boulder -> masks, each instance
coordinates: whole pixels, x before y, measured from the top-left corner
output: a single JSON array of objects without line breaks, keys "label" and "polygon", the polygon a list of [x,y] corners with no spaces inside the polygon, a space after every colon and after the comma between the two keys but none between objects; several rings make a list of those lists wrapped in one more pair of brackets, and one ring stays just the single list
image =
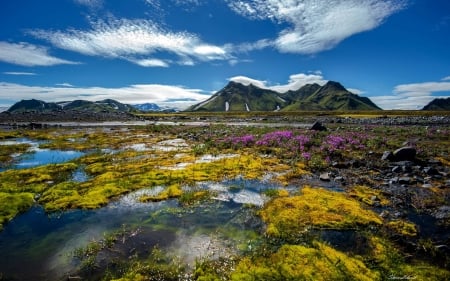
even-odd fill
[{"label": "boulder", "polygon": [[317,121],[310,127],[310,130],[321,131],[326,131],[327,129],[321,122]]},{"label": "boulder", "polygon": [[331,180],[330,173],[322,173],[321,175],[320,173],[319,179],[323,181],[329,181]]},{"label": "boulder", "polygon": [[382,156],[381,159],[381,160],[385,161],[388,160],[386,161],[390,161],[394,160],[394,156],[392,152],[390,151],[385,151]]},{"label": "boulder", "polygon": [[417,152],[415,148],[410,146],[406,146],[398,149],[393,152],[394,159],[397,161],[411,161],[415,159],[416,153]]}]

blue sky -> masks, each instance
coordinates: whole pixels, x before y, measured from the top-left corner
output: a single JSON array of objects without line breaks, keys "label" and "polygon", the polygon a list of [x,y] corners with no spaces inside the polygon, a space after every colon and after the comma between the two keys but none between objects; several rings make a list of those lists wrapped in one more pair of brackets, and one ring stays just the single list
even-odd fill
[{"label": "blue sky", "polygon": [[7,107],[20,100],[33,98],[49,101],[62,101],[78,99],[97,100],[112,98],[129,104],[149,102],[182,108],[205,99],[222,88],[231,80],[284,92],[309,83],[323,84],[330,80],[338,81],[356,94],[369,97],[383,109],[419,109],[436,97],[450,97],[450,0],[440,0],[216,0],[1,0],[0,8],[0,107]]}]

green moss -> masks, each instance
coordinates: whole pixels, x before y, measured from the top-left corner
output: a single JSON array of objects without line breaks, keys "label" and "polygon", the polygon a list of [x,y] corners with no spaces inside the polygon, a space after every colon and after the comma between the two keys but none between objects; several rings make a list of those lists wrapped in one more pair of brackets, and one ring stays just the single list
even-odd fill
[{"label": "green moss", "polygon": [[284,245],[275,253],[267,257],[261,257],[252,259],[248,258],[244,258],[237,264],[236,269],[231,275],[230,280],[332,280],[380,280],[379,273],[368,268],[365,265],[361,260],[350,257],[322,243],[314,242],[313,247],[309,247],[297,245]]},{"label": "green moss", "polygon": [[166,200],[170,198],[177,198],[181,196],[183,192],[180,187],[179,185],[170,185],[164,190],[158,194],[156,195],[145,195],[140,197],[138,201],[145,202],[153,202]]},{"label": "green moss", "polygon": [[32,193],[8,193],[0,192],[0,230],[2,229],[3,225],[13,218],[18,214],[27,210],[34,204],[34,199]]},{"label": "green moss", "polygon": [[12,162],[13,158],[13,154],[19,154],[24,153],[30,148],[30,144],[16,144],[12,145],[0,145],[0,166],[4,166],[9,163]]},{"label": "green moss", "polygon": [[371,251],[369,255],[369,259],[381,273],[385,280],[388,279],[399,279],[422,280],[438,281],[439,280],[447,280],[450,275],[450,271],[438,267],[427,263],[426,262],[414,260],[406,262],[398,249],[394,247],[392,243],[385,239],[375,236],[370,237]]},{"label": "green moss", "polygon": [[402,220],[395,220],[387,223],[386,226],[389,230],[399,235],[412,237],[417,236],[417,228],[415,224],[411,222]]},{"label": "green moss", "polygon": [[366,186],[360,185],[356,185],[351,188],[349,192],[348,192],[350,196],[356,198],[362,202],[372,207],[375,203],[376,202],[372,199],[375,197],[378,201],[380,205],[385,206],[389,204],[389,200],[386,199],[382,194],[381,190],[376,190]]},{"label": "green moss", "polygon": [[261,217],[267,224],[267,234],[271,236],[288,238],[289,237],[299,235],[310,227],[319,228],[352,228],[371,224],[380,225],[382,222],[376,214],[370,211],[363,209],[358,202],[347,197],[341,193],[329,191],[317,188],[304,187],[301,191],[301,195],[297,196],[276,198],[269,202],[260,213]]}]

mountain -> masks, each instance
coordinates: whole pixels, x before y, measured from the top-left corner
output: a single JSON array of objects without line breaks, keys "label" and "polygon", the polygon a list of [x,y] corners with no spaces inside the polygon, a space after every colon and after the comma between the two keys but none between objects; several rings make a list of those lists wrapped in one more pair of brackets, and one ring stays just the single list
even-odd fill
[{"label": "mountain", "polygon": [[34,123],[45,122],[92,122],[115,121],[131,121],[142,120],[136,113],[140,112],[130,105],[124,104],[111,99],[107,99],[95,102],[83,100],[79,100],[60,102],[45,102],[40,100],[32,99],[30,100],[22,100],[13,105],[6,111],[0,113],[0,122],[9,122],[13,123],[20,122],[30,122]]},{"label": "mountain", "polygon": [[44,113],[59,111],[82,111],[94,113],[103,112],[124,112],[128,113],[136,111],[132,106],[110,99],[99,101],[95,101],[95,102],[83,100],[78,100],[63,102],[47,102],[34,99],[29,100],[22,100],[10,107],[7,111],[11,113],[33,112]]},{"label": "mountain", "polygon": [[233,82],[231,81],[221,90],[217,92],[207,100],[198,104],[194,105],[187,109],[187,111],[213,111],[217,112],[224,111],[273,111],[278,110],[286,105],[287,103],[277,92],[270,90],[257,87],[251,84],[247,86],[240,83]]},{"label": "mountain", "polygon": [[[297,96],[296,100],[283,109],[283,111],[294,111],[317,110],[321,111],[324,110],[382,110],[368,98],[359,96],[350,92],[338,82],[330,81],[323,86],[318,88],[306,85],[290,95]],[[306,92],[304,87],[308,87]]]},{"label": "mountain", "polygon": [[282,110],[280,111],[336,110],[381,110],[378,106],[373,103],[368,97],[361,97],[350,92],[338,82],[330,81],[323,86],[316,84],[307,84],[297,90],[280,93],[267,89],[259,88],[251,84],[247,86],[236,82],[231,82],[204,102],[199,103],[188,108],[187,111],[273,111]]},{"label": "mountain", "polygon": [[137,104],[131,105],[135,108],[141,111],[160,111],[163,109],[156,104],[154,103],[144,103],[142,104]]},{"label": "mountain", "polygon": [[30,100],[22,100],[16,103],[7,110],[7,111],[12,113],[13,112],[17,113],[29,111],[33,111],[40,112],[58,110],[60,107],[55,103],[48,103],[40,100],[32,99]]},{"label": "mountain", "polygon": [[450,111],[450,97],[448,98],[437,98],[433,100],[425,106],[424,106],[422,110],[427,110],[436,111],[434,110],[443,111]]}]

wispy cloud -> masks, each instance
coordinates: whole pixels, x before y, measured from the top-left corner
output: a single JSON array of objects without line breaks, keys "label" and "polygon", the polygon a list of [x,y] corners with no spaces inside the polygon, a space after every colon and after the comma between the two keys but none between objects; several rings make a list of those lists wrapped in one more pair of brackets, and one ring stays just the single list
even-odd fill
[{"label": "wispy cloud", "polygon": [[32,30],[29,33],[38,38],[43,39],[48,41],[56,47],[91,56],[99,56],[109,58],[115,58],[127,60],[142,66],[156,66],[167,67],[170,61],[160,57],[171,55],[175,55],[179,58],[175,63],[186,65],[187,60],[191,64],[200,61],[228,60],[233,58],[225,46],[218,46],[203,42],[197,35],[186,32],[174,32],[166,30],[152,21],[146,20],[110,19],[107,21],[98,21],[92,23],[92,29],[88,30],[79,30],[73,29],[62,31]]},{"label": "wispy cloud", "polygon": [[8,100],[14,102],[23,99],[38,99],[50,102],[55,101],[63,101],[81,99],[95,101],[106,99],[114,99],[127,104],[133,104],[150,102],[173,107],[185,108],[192,104],[202,101],[208,98],[211,95],[199,89],[190,89],[182,86],[178,86],[154,84],[140,84],[117,88],[93,87],[75,87],[67,83],[60,84],[55,87],[50,87],[30,86],[12,83],[0,82],[0,100]]},{"label": "wispy cloud", "polygon": [[263,39],[255,43],[249,43],[240,47],[245,50],[258,49],[270,46],[277,48],[280,52],[307,54],[312,54],[333,48],[343,40],[355,34],[373,29],[381,25],[386,18],[405,7],[404,0],[330,0],[326,1],[308,0],[227,0],[229,7],[234,11],[242,16],[257,20],[270,20],[282,24],[290,25],[280,32],[275,40]]},{"label": "wispy cloud", "polygon": [[56,86],[69,87],[75,87],[71,84],[66,82],[65,83],[61,83],[55,84]]},{"label": "wispy cloud", "polygon": [[317,83],[315,84],[323,85],[328,82],[321,74],[321,72],[314,72],[318,74],[308,74],[302,73],[290,75],[289,79],[287,84],[271,85],[265,80],[258,80],[254,79],[244,76],[237,76],[229,78],[229,80],[240,83],[246,85],[252,84],[260,88],[268,89],[282,93],[286,92],[290,90],[297,90],[303,86],[307,84],[312,84]]},{"label": "wispy cloud", "polygon": [[378,105],[384,109],[399,109],[410,110],[421,109],[435,98],[445,98],[450,97],[450,82],[425,82],[423,83],[402,84],[395,87],[393,91],[393,95],[388,95],[372,97],[370,98]]},{"label": "wispy cloud", "polygon": [[75,3],[86,6],[90,8],[98,8],[102,6],[103,5],[103,1],[101,0],[74,0]]},{"label": "wispy cloud", "polygon": [[52,56],[48,54],[48,49],[44,47],[30,44],[22,42],[18,43],[12,43],[0,41],[0,60],[7,63],[25,66],[49,66],[61,64],[79,64],[78,62],[74,62],[62,59]]},{"label": "wispy cloud", "polygon": [[449,76],[442,78],[442,81],[449,81],[450,80],[450,76]]},{"label": "wispy cloud", "polygon": [[3,74],[9,75],[28,76],[33,76],[38,74],[31,72],[3,72]]}]

